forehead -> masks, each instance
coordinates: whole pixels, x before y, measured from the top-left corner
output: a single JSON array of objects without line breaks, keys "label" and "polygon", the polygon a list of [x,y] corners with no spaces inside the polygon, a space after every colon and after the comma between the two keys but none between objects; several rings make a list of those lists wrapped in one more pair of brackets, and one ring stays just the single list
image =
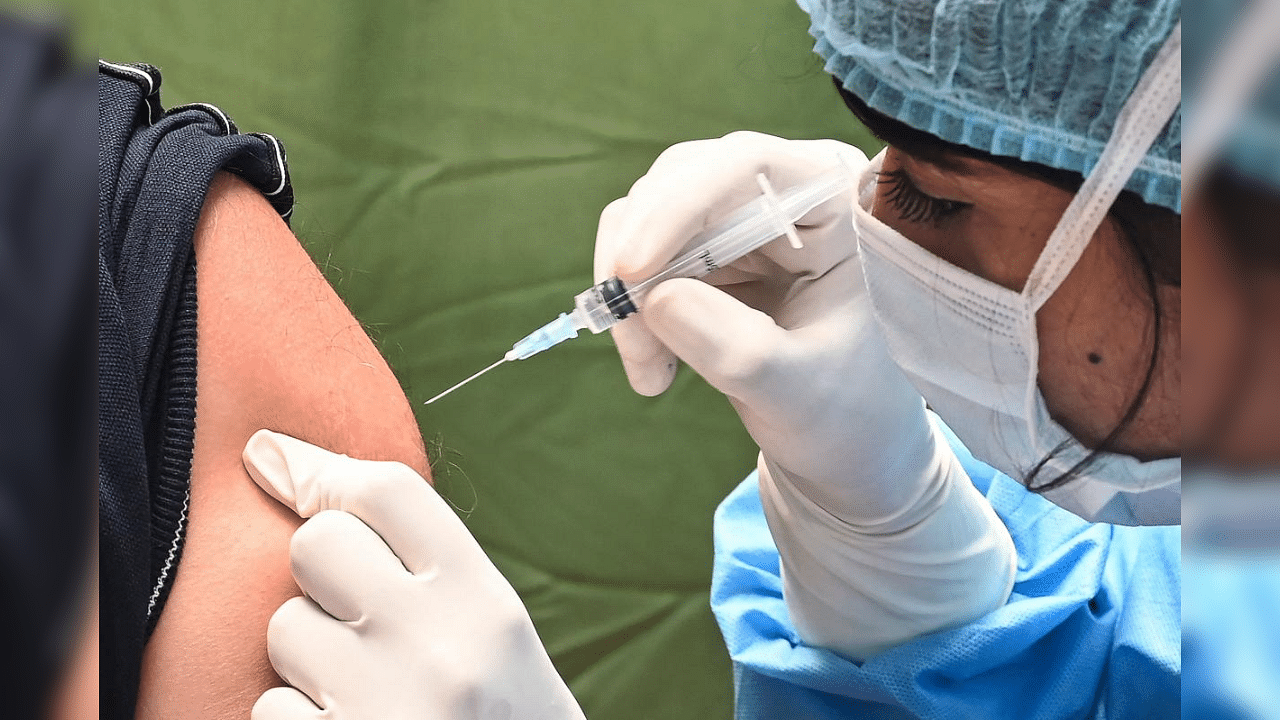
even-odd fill
[{"label": "forehead", "polygon": [[990,200],[999,200],[1003,204],[1026,206],[1051,196],[1056,203],[1074,194],[1056,183],[985,160],[951,153],[941,156],[931,154],[923,156],[892,147],[886,157],[887,162],[905,169],[924,190],[932,190],[943,197],[954,192],[966,193],[970,197],[957,197],[952,199],[973,201],[985,196]]}]

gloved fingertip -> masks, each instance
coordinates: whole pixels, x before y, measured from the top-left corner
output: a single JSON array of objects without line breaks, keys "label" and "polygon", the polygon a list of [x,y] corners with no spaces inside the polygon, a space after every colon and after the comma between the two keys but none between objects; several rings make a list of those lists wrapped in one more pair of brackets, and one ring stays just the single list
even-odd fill
[{"label": "gloved fingertip", "polygon": [[289,437],[266,429],[260,429],[251,436],[242,453],[242,461],[251,478],[265,491],[279,502],[296,511],[295,492],[289,471],[283,443]]},{"label": "gloved fingertip", "polygon": [[678,362],[673,355],[644,363],[630,363],[624,360],[624,367],[629,382],[634,391],[643,396],[652,397],[659,395],[666,391],[673,382],[678,366]]},{"label": "gloved fingertip", "polygon": [[255,703],[251,712],[251,720],[309,720],[323,717],[322,712],[304,693],[291,687],[277,687],[267,690]]},{"label": "gloved fingertip", "polygon": [[634,390],[639,394],[650,397],[658,395],[665,391],[672,382],[678,367],[678,361],[675,355],[655,337],[646,324],[643,315],[636,315],[612,328],[611,332],[629,382]]},{"label": "gloved fingertip", "polygon": [[347,456],[335,453],[282,433],[261,428],[251,436],[242,453],[242,461],[251,478],[267,493],[302,517],[309,517],[324,508],[325,483],[320,481],[321,469]]}]

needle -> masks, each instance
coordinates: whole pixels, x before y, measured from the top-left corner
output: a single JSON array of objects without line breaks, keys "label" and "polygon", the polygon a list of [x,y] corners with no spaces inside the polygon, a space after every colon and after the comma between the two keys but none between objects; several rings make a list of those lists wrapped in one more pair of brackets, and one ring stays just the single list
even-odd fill
[{"label": "needle", "polygon": [[425,402],[424,404],[430,404],[440,399],[472,381],[503,363],[507,361],[505,357],[465,379]]}]

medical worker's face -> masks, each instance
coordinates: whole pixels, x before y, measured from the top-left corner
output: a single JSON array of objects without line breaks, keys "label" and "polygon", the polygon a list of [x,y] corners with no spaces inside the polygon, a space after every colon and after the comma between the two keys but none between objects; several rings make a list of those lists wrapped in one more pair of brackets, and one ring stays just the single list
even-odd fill
[{"label": "medical worker's face", "polygon": [[[1039,385],[1052,416],[1086,445],[1096,446],[1118,423],[1142,384],[1150,362],[1153,309],[1143,270],[1115,221],[1107,218],[1070,274],[1036,315],[1040,346]],[[872,213],[883,222],[942,259],[1012,290],[1020,290],[1073,195],[1055,185],[982,161],[958,157],[946,167],[926,162],[890,147],[886,155]],[[1158,292],[1164,310],[1162,348],[1149,394],[1136,418],[1113,449],[1144,459],[1181,455],[1179,399],[1179,338],[1180,290],[1162,285]]]},{"label": "medical worker's face", "polygon": [[[1222,212],[1238,211],[1237,207],[1215,207],[1203,197],[1190,196],[1186,204],[1182,237],[1183,281],[1189,297],[1184,342],[1189,382],[1182,396],[1185,442],[1189,443],[1188,456],[1194,460],[1209,460],[1244,470],[1275,469],[1280,463],[1280,401],[1280,268],[1265,257],[1245,257],[1230,249],[1229,230],[1223,223]],[[1250,217],[1249,227],[1263,238],[1280,233],[1274,216]],[[1246,205],[1257,200],[1255,196],[1232,199]],[[1280,201],[1265,201],[1280,210]]]}]

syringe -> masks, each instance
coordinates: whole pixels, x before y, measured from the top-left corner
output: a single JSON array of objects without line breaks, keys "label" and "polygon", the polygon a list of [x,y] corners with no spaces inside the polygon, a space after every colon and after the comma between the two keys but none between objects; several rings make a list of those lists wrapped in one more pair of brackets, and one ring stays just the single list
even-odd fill
[{"label": "syringe", "polygon": [[427,401],[433,403],[505,362],[526,359],[578,335],[578,331],[586,329],[597,335],[638,311],[648,290],[664,280],[681,277],[700,277],[727,265],[773,240],[786,236],[795,249],[803,248],[793,225],[819,205],[842,194],[849,193],[854,185],[853,170],[843,165],[776,194],[763,173],[755,176],[763,194],[733,212],[721,221],[697,234],[688,245],[689,249],[656,274],[629,287],[614,276],[575,296],[573,311],[564,313],[519,341],[499,360]]}]

